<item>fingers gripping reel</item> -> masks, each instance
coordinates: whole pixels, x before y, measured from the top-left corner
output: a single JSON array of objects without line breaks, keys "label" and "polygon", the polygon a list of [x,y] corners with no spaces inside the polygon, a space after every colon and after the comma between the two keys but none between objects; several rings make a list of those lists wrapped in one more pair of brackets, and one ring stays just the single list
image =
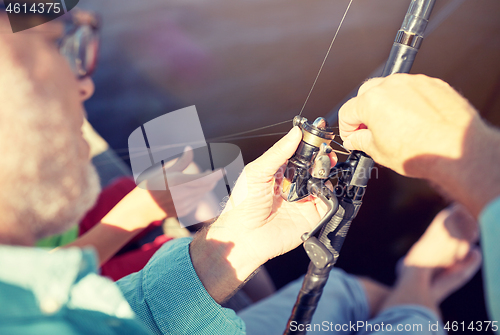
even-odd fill
[{"label": "fingers gripping reel", "polygon": [[[332,267],[336,262],[342,245],[350,225],[359,210],[373,164],[373,160],[363,152],[353,151],[346,161],[338,164],[332,168],[329,154],[332,150],[330,143],[334,138],[333,128],[328,127],[326,120],[320,117],[311,124],[304,117],[296,116],[293,125],[301,128],[303,135],[302,141],[293,157],[288,162],[282,183],[282,197],[289,202],[294,202],[305,198],[310,195],[320,198],[328,207],[327,212],[314,229],[302,236],[304,247],[311,261],[318,270]],[[330,179],[338,176],[338,183],[332,191],[324,184]]]}]

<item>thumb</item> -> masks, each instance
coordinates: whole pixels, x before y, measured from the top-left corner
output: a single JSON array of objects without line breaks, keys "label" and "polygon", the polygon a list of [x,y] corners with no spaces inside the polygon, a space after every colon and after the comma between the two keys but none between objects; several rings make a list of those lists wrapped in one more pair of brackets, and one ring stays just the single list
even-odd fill
[{"label": "thumb", "polygon": [[362,151],[366,153],[372,157],[373,151],[373,137],[371,131],[368,129],[361,129],[354,132],[350,135],[346,137],[343,143],[344,147],[350,150],[357,150]]},{"label": "thumb", "polygon": [[176,172],[181,172],[184,170],[192,163],[194,154],[193,153],[193,149],[189,146],[187,146],[184,150],[183,154],[172,166],[167,169],[166,170],[167,173]]},{"label": "thumb", "polygon": [[261,156],[252,163],[252,168],[254,168],[265,176],[269,177],[274,175],[279,168],[294,154],[302,138],[302,132],[299,127],[295,126],[288,133]]}]

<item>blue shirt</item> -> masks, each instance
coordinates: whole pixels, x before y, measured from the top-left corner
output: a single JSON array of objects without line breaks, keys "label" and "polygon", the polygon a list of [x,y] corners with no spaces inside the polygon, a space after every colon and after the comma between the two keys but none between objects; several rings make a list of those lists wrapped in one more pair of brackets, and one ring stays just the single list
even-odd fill
[{"label": "blue shirt", "polygon": [[[116,283],[98,275],[95,256],[92,250],[66,249],[51,253],[40,249],[5,246],[0,246],[0,334],[38,335],[49,334],[208,334],[245,334],[245,324],[232,310],[223,308],[213,300],[203,287],[193,267],[189,254],[189,237],[167,242],[153,257],[143,270],[124,278]],[[484,257],[486,296],[491,319],[500,322],[500,287],[497,282],[500,277],[500,249],[497,244],[500,239],[500,197],[490,203],[480,215],[480,224]]]},{"label": "blue shirt", "polygon": [[110,280],[98,275],[95,255],[93,251],[74,248],[61,250],[53,253],[39,249],[22,247],[0,246],[0,334],[39,335],[48,334],[139,334],[243,334],[245,330],[244,323],[232,310],[223,308],[211,298],[196,275],[189,256],[190,238],[175,240],[165,244],[155,255],[142,271],[124,278],[115,284]]},{"label": "blue shirt", "polygon": [[498,197],[484,208],[479,218],[481,233],[481,245],[483,253],[483,264],[484,262],[483,272],[485,284],[486,300],[491,321],[495,321],[500,322],[500,247],[499,243],[500,239],[500,197]]}]

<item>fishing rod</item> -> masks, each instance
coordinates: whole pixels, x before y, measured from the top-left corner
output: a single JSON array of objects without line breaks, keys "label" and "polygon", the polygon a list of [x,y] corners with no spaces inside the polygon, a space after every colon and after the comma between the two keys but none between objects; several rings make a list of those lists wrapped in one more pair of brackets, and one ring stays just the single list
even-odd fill
[{"label": "fishing rod", "polygon": [[[339,163],[332,169],[328,154],[334,149],[329,146],[335,135],[332,129],[324,118],[319,117],[312,123],[300,115],[293,118],[293,124],[301,128],[303,136],[299,147],[287,165],[281,187],[283,197],[286,201],[293,202],[303,199],[310,195],[316,196],[328,206],[327,212],[314,229],[302,236],[303,245],[311,261],[288,322],[284,334],[306,334],[305,327],[293,327],[297,330],[291,331],[291,324],[303,325],[310,324],[331,270],[339,257],[339,253],[349,229],[360,208],[374,162],[368,155],[360,151],[352,151],[346,161]],[[427,24],[436,0],[412,0],[401,27],[398,32],[381,77],[397,73],[409,73],[422,42]],[[332,192],[325,183],[335,177],[339,179]]]}]

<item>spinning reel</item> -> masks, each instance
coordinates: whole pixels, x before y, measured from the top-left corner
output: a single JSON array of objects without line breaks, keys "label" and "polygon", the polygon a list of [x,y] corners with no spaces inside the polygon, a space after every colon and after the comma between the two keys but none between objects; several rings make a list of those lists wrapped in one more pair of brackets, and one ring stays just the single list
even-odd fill
[{"label": "spinning reel", "polygon": [[[294,118],[294,125],[300,127],[303,133],[302,140],[297,150],[288,163],[281,186],[283,198],[291,203],[305,198],[310,195],[316,196],[327,205],[328,211],[313,230],[302,235],[303,244],[307,254],[311,261],[284,334],[298,333],[291,330],[289,325],[293,322],[301,324],[310,322],[328,279],[330,271],[335,264],[351,223],[358,213],[374,161],[361,151],[352,151],[347,160],[331,168],[331,162],[328,154],[332,151],[330,144],[334,137],[333,129],[329,127],[325,119],[320,117],[311,124],[305,118],[298,116]],[[337,177],[338,181],[332,192],[324,183],[333,177]]]},{"label": "spinning reel", "polygon": [[[335,136],[333,130],[324,118],[318,117],[312,124],[305,118],[296,115],[293,121],[294,126],[299,126],[303,135],[302,140],[297,150],[288,163],[281,186],[282,196],[287,202],[295,202],[312,195],[321,199],[328,207],[328,211],[315,228],[302,236],[304,247],[313,264],[319,269],[331,268],[335,263],[351,222],[359,210],[374,161],[361,151],[353,151],[345,162],[339,163],[332,169],[329,154],[333,150],[330,145]],[[326,185],[326,181],[338,176],[338,182],[332,191]],[[315,235],[322,230],[318,237]]]}]

